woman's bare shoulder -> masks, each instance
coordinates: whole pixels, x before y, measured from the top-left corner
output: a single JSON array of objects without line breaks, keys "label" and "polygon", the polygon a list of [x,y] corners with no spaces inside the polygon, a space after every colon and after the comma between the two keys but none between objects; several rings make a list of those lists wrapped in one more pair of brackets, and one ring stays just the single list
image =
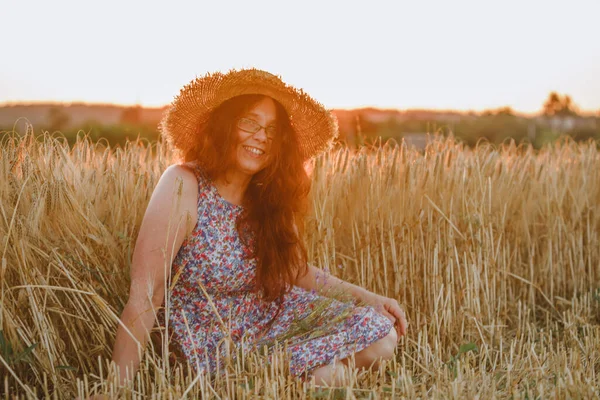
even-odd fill
[{"label": "woman's bare shoulder", "polygon": [[186,165],[176,164],[172,164],[165,169],[160,178],[157,185],[154,190],[153,197],[158,197],[163,207],[167,202],[171,203],[174,197],[179,197],[183,206],[191,209],[195,209],[198,193],[198,183],[196,175],[190,167]]},{"label": "woman's bare shoulder", "polygon": [[197,179],[194,167],[194,165],[190,163],[184,163],[180,164],[173,164],[167,167],[163,173],[163,175],[168,173],[170,177],[175,177],[179,176],[183,179],[192,180],[197,182]]},{"label": "woman's bare shoulder", "polygon": [[178,168],[189,172],[195,175],[195,171],[198,167],[198,164],[194,161],[190,161],[192,162],[184,162],[170,165],[168,168]]}]

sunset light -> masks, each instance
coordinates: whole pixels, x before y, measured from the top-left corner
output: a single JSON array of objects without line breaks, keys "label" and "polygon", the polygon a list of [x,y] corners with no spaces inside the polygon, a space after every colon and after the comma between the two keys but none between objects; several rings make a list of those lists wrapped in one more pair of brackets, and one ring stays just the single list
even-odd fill
[{"label": "sunset light", "polygon": [[161,106],[169,103],[182,85],[207,72],[232,68],[257,67],[279,74],[286,82],[301,87],[329,108],[350,108],[368,106],[387,108],[421,108],[475,110],[506,106],[525,113],[537,112],[549,92],[553,90],[569,94],[580,109],[594,112],[600,109],[600,37],[597,18],[600,13],[600,3],[592,0],[560,1],[516,1],[492,2],[468,0],[447,1],[374,1],[369,3],[348,1],[307,1],[292,3],[273,1],[234,2],[180,1],[171,2],[121,1],[86,2],[62,1],[6,1],[1,7],[4,35],[1,47],[3,61],[0,65],[0,103],[43,101],[71,102],[76,101]]},{"label": "sunset light", "polygon": [[0,395],[7,399],[40,398],[88,400],[133,399],[593,399],[600,390],[600,0],[301,0],[89,0],[0,0],[0,244]]}]

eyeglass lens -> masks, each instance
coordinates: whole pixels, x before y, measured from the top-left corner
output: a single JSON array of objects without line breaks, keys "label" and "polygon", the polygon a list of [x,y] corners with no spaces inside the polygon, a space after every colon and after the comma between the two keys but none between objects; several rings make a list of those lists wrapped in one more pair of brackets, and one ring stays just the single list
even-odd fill
[{"label": "eyeglass lens", "polygon": [[[251,119],[247,118],[240,118],[237,124],[239,128],[243,130],[251,133],[255,133],[259,131],[262,126],[255,121]],[[274,125],[269,125],[265,129],[267,136],[271,137],[275,136],[277,129]]]}]

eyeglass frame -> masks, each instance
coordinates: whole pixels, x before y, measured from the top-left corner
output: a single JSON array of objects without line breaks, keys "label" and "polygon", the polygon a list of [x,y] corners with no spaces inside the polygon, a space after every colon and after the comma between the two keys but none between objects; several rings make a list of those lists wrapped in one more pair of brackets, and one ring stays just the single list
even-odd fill
[{"label": "eyeglass frame", "polygon": [[[274,125],[270,125],[266,127],[263,126],[256,121],[250,118],[245,117],[241,117],[237,119],[236,124],[237,127],[245,132],[250,133],[254,136],[256,134],[262,129],[264,129],[267,139],[271,140],[271,142],[275,138],[277,131],[272,137],[268,135],[267,131],[267,127],[268,128]],[[252,132],[240,127],[238,123],[242,120],[247,120],[251,121],[259,127],[255,132]]]}]

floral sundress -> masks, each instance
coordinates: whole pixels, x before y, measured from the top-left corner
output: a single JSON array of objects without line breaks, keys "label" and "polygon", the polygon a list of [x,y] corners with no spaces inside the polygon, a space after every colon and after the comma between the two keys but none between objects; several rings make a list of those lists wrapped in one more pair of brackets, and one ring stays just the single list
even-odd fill
[{"label": "floral sundress", "polygon": [[[285,295],[279,306],[274,302],[266,303],[254,289],[256,258],[246,259],[250,249],[241,242],[235,227],[236,218],[243,210],[242,206],[232,204],[222,197],[212,182],[197,163],[181,164],[193,170],[198,182],[198,220],[193,230],[183,242],[174,260],[171,268],[168,318],[170,335],[176,354],[183,355],[196,371],[204,370],[212,374],[223,371],[221,364],[228,353],[224,338],[228,338],[240,348],[260,347],[286,337],[290,373],[295,376],[309,378],[315,368],[343,359],[386,336],[393,326],[390,320],[369,306],[357,306],[351,303],[323,297],[315,292],[295,286]],[[308,331],[294,338],[287,338],[291,332],[305,331],[309,324]],[[164,301],[159,318],[164,325]],[[345,318],[335,318],[343,313]],[[316,310],[318,318],[314,318]]]}]

